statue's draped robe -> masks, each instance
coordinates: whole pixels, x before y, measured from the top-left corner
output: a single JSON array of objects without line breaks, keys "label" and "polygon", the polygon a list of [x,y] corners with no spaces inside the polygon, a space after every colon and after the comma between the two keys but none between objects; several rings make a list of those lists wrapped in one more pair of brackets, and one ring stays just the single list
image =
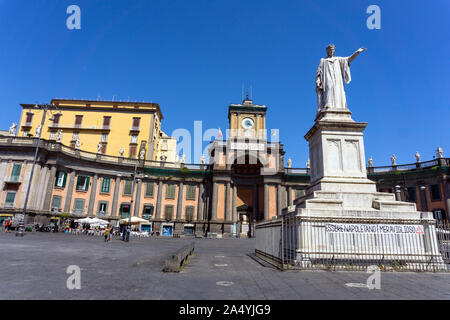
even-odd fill
[{"label": "statue's draped robe", "polygon": [[319,82],[324,90],[317,90],[318,106],[318,112],[324,108],[332,108],[343,109],[347,108],[346,99],[344,88],[344,81],[348,84],[351,80],[350,67],[348,61],[349,57],[333,57],[329,58],[321,58],[316,74],[316,83]]}]

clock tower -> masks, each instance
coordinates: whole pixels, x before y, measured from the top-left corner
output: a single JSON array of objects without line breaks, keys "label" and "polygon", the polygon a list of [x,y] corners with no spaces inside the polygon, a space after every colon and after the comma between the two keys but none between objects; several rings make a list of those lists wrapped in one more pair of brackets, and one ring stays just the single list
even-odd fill
[{"label": "clock tower", "polygon": [[252,100],[249,99],[247,94],[247,98],[243,100],[242,104],[230,104],[228,112],[229,126],[230,130],[229,137],[244,137],[262,139],[266,139],[266,113],[267,107],[264,105],[255,105]]}]

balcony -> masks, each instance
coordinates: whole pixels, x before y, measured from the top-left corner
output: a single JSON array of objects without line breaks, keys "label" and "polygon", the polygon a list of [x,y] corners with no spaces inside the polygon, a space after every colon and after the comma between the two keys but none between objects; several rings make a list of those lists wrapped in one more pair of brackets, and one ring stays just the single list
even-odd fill
[{"label": "balcony", "polygon": [[138,126],[132,126],[130,130],[130,132],[139,132],[140,131],[140,127]]},{"label": "balcony", "polygon": [[8,208],[9,209],[14,208],[14,203],[12,202],[5,202],[4,204],[4,208]]},{"label": "balcony", "polygon": [[20,176],[10,176],[9,179],[5,180],[4,183],[6,184],[15,185],[19,185],[21,183],[20,178]]},{"label": "balcony", "polygon": [[25,122],[22,124],[22,128],[31,128],[32,126],[32,122]]},{"label": "balcony", "polygon": [[100,127],[94,126],[86,126],[78,125],[56,124],[52,124],[47,128],[52,129],[63,129],[81,131],[109,131],[111,130],[110,126],[98,126]]}]

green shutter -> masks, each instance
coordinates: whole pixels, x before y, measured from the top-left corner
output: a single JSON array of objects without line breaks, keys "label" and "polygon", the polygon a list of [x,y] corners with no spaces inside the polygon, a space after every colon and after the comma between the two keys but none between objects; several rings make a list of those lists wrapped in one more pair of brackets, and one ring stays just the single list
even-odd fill
[{"label": "green shutter", "polygon": [[80,184],[80,180],[82,176],[77,176],[76,190],[80,190],[81,185]]},{"label": "green shutter", "polygon": [[89,185],[90,177],[86,177],[85,187],[84,190],[87,191],[88,191],[89,187]]},{"label": "green shutter", "polygon": [[196,187],[192,185],[187,185],[186,196],[186,200],[195,200]]},{"label": "green shutter", "polygon": [[60,209],[61,201],[61,197],[59,196],[54,196],[53,199],[51,208],[53,209],[54,208]]},{"label": "green shutter", "polygon": [[192,221],[194,217],[194,207],[192,206],[186,206],[185,211],[185,220],[188,221]]},{"label": "green shutter", "polygon": [[67,177],[67,173],[65,172],[64,171],[64,175],[62,188],[65,188],[66,184]]},{"label": "green shutter", "polygon": [[7,192],[6,196],[5,203],[14,203],[15,198],[16,194],[15,192]]},{"label": "green shutter", "polygon": [[104,193],[109,193],[110,189],[110,178],[104,178],[102,179],[102,183],[101,192]]},{"label": "green shutter", "polygon": [[146,189],[145,196],[148,197],[153,197],[154,195],[154,183],[152,182],[147,182],[146,185]]},{"label": "green shutter", "polygon": [[21,169],[22,165],[20,164],[14,164],[13,167],[12,174],[10,175],[15,176],[19,176],[20,174]]},{"label": "green shutter", "polygon": [[124,182],[124,186],[123,195],[131,195],[132,189],[132,181],[128,181],[128,180]]},{"label": "green shutter", "polygon": [[59,175],[59,171],[56,172],[56,173],[54,186],[57,187],[58,179]]},{"label": "green shutter", "polygon": [[166,187],[166,197],[164,198],[169,199],[174,199],[175,197],[175,185],[173,184],[167,184]]}]

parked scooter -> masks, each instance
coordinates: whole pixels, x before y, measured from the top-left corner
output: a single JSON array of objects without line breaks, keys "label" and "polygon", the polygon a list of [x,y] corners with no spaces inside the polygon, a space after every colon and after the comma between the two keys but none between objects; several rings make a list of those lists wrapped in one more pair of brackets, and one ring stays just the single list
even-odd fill
[{"label": "parked scooter", "polygon": [[36,224],[35,227],[35,231],[38,232],[50,232],[51,230],[49,226],[47,226]]}]

